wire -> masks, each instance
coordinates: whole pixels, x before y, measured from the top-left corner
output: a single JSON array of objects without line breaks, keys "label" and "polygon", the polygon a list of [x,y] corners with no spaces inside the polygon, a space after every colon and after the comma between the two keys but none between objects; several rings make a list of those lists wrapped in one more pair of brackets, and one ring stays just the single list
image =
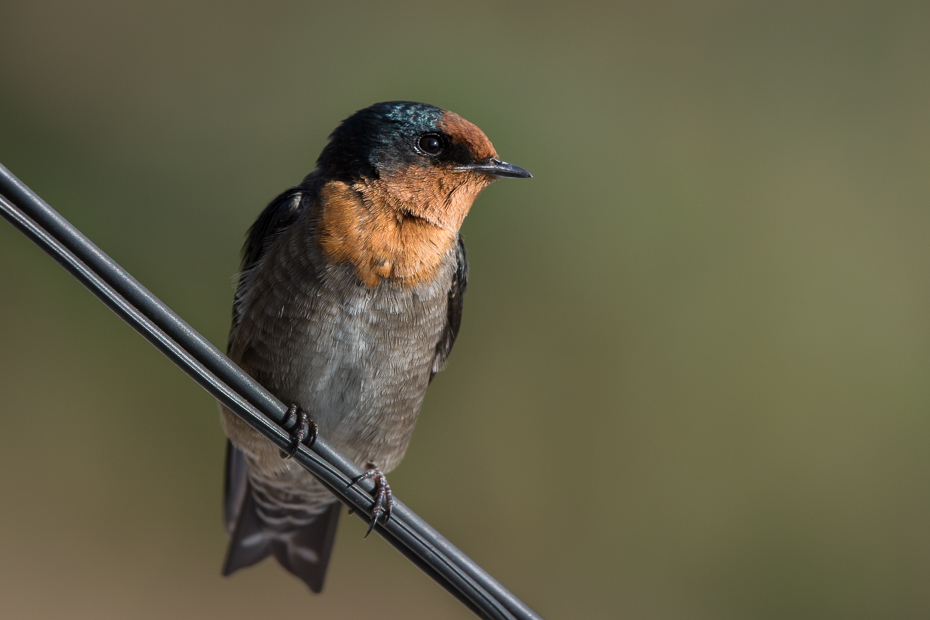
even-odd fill
[{"label": "wire", "polygon": [[[287,408],[145,288],[0,163],[0,214],[52,257],[105,304],[220,402],[280,448],[288,448],[291,443],[289,429],[282,427]],[[539,620],[543,619],[396,498],[392,518],[374,528],[385,540],[481,618],[492,620]],[[363,473],[357,466],[337,452],[321,436],[310,447],[301,446],[294,459],[318,479],[340,500],[365,520],[373,505],[371,481],[350,487],[351,480]]]}]

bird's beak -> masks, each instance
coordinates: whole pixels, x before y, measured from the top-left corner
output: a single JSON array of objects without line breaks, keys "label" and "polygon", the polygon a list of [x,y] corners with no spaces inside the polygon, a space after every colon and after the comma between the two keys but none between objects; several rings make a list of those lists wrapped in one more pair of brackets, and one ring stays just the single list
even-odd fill
[{"label": "bird's beak", "polygon": [[454,169],[459,170],[467,170],[486,174],[498,177],[517,178],[531,178],[532,174],[523,168],[500,160],[495,158],[491,158],[481,163],[465,166],[461,166]]}]

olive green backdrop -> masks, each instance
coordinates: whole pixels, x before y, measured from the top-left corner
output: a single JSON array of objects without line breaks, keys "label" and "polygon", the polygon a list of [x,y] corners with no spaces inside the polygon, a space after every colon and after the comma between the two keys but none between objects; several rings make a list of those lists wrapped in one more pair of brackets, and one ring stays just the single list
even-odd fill
[{"label": "olive green backdrop", "polygon": [[[453,110],[485,129],[503,158],[532,170],[531,181],[501,181],[481,195],[464,226],[472,268],[464,322],[450,365],[430,389],[407,459],[390,477],[397,495],[547,618],[734,619],[927,618],[930,610],[930,4],[870,2],[364,3],[53,2],[6,0],[0,8],[0,160],[213,342],[223,346],[243,233],[268,200],[309,172],[329,133],[343,117],[376,101],[411,98]],[[0,221],[0,618],[470,618],[470,614],[377,537],[364,541],[361,521],[343,520],[325,594],[315,597],[271,561],[225,580],[218,575],[225,548],[220,506],[224,440],[213,401],[14,229]]]}]

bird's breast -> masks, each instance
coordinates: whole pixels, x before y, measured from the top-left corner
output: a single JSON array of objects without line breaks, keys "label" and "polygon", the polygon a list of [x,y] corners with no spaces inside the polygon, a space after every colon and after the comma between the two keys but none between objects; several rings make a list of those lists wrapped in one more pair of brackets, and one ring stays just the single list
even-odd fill
[{"label": "bird's breast", "polygon": [[251,277],[250,290],[241,320],[234,337],[231,353],[255,378],[286,404],[298,404],[319,424],[322,435],[355,462],[375,461],[384,469],[389,469],[403,457],[429,381],[436,345],[447,323],[447,297],[454,265],[451,253],[447,253],[432,279],[412,287],[399,286],[386,279],[373,289],[359,283],[351,266],[311,260],[298,269],[282,267],[284,261],[268,261]]}]

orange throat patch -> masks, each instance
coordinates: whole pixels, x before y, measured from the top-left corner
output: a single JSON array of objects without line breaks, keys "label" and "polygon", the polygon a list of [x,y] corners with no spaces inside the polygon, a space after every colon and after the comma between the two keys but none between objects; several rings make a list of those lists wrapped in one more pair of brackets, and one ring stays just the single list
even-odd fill
[{"label": "orange throat patch", "polygon": [[459,228],[475,197],[490,182],[463,176],[458,184],[449,185],[439,170],[425,171],[421,174],[403,174],[401,182],[387,180],[361,181],[351,185],[333,180],[324,186],[320,195],[322,211],[318,230],[319,240],[325,256],[334,263],[353,265],[358,278],[369,288],[375,288],[386,278],[406,287],[415,286],[436,277],[447,253],[455,245]]}]

